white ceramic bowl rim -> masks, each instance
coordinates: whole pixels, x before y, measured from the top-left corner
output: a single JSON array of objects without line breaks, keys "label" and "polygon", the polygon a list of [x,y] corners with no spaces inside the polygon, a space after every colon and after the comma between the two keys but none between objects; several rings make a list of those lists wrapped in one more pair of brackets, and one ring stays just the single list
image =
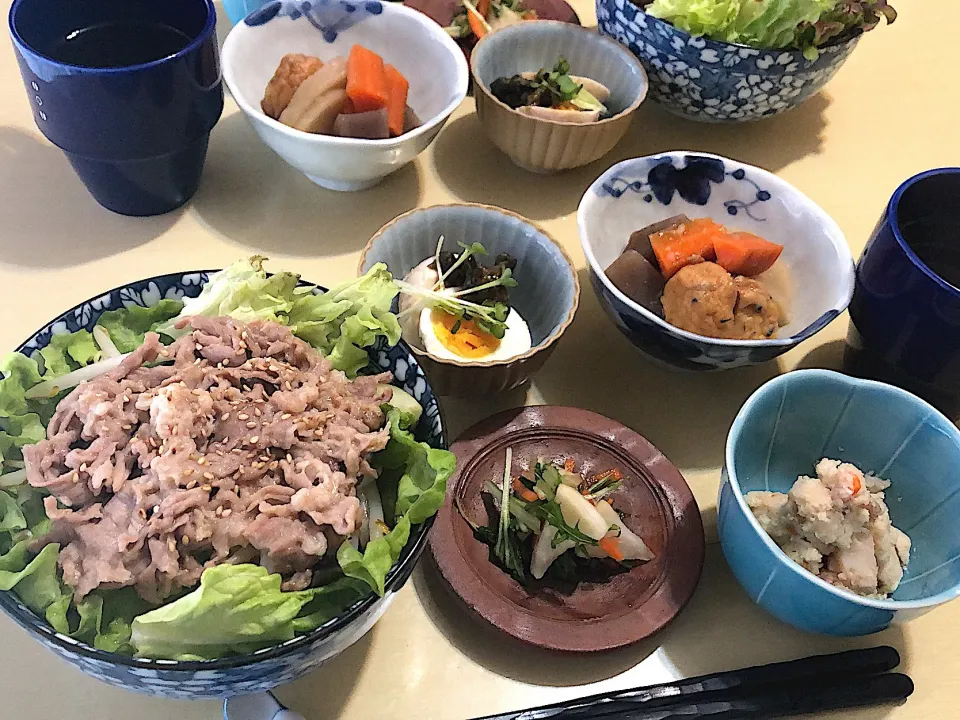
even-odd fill
[{"label": "white ceramic bowl rim", "polygon": [[[346,138],[337,136],[309,133],[292,128],[266,115],[261,108],[252,106],[240,93],[236,92],[232,66],[228,63],[223,62],[223,76],[233,98],[245,113],[253,117],[257,117],[275,130],[293,139],[317,145],[364,146],[393,147],[426,133],[447,119],[466,97],[469,84],[469,69],[463,53],[450,36],[435,22],[427,16],[400,3],[383,0],[382,5],[385,20],[392,14],[406,15],[415,20],[438,42],[446,45],[457,68],[454,96],[448,105],[416,128],[395,138],[381,139]],[[221,52],[222,57],[228,57],[241,34],[257,30],[244,22],[236,25],[228,34]]]},{"label": "white ceramic bowl rim", "polygon": [[811,582],[837,597],[863,606],[890,611],[925,608],[942,604],[960,596],[960,582],[952,588],[926,598],[917,600],[902,600],[866,598],[836,587],[819,578],[789,558],[762,528],[747,504],[741,487],[736,476],[733,438],[740,436],[744,425],[762,396],[779,389],[792,376],[797,374],[839,381],[855,387],[870,387],[881,390],[887,394],[925,407],[931,414],[939,415],[947,426],[951,427],[954,441],[960,446],[960,431],[936,409],[928,403],[906,391],[884,383],[851,377],[835,371],[818,369],[803,369],[786,373],[770,380],[755,391],[742,406],[728,432],[725,451],[725,462],[727,478],[733,488],[736,501],[755,533],[768,548],[775,553],[783,566],[806,581]]},{"label": "white ceramic bowl rim", "polygon": [[[727,347],[764,347],[793,346],[817,333],[845,310],[852,298],[855,284],[855,268],[853,259],[842,231],[835,221],[821,208],[802,192],[775,174],[757,167],[718,155],[690,150],[664,152],[638,158],[628,159],[614,165],[606,171],[589,186],[578,208],[578,226],[582,247],[588,263],[607,289],[625,305],[673,334],[686,339],[705,344]],[[790,337],[752,340],[742,340],[713,338],[693,333],[677,327],[630,299],[611,282],[597,260],[591,243],[587,240],[585,199],[594,195],[604,182],[616,175],[624,168],[638,161],[674,158],[692,156],[716,159],[728,164],[742,168],[765,179],[770,186],[776,186],[797,198],[819,217],[828,231],[828,237],[841,258],[848,257],[849,262],[842,271],[845,289],[843,306],[823,311],[815,321]]]},{"label": "white ceramic bowl rim", "polygon": [[[598,41],[609,44],[614,51],[623,59],[624,63],[632,67],[643,80],[641,91],[622,111],[593,123],[589,123],[587,127],[610,123],[634,112],[645,100],[649,90],[649,82],[647,74],[639,60],[620,43],[591,29],[561,21],[549,20],[537,20],[540,25],[553,25],[557,27],[556,32],[585,32],[591,35]],[[524,115],[516,109],[510,107],[494,96],[488,85],[480,79],[476,71],[478,51],[483,52],[485,44],[492,38],[499,40],[506,40],[510,34],[522,34],[525,29],[530,29],[528,23],[520,23],[503,28],[486,36],[475,46],[471,53],[470,71],[477,85],[495,102],[511,112],[545,124],[565,126],[583,126],[583,124],[542,118],[535,118]]]}]

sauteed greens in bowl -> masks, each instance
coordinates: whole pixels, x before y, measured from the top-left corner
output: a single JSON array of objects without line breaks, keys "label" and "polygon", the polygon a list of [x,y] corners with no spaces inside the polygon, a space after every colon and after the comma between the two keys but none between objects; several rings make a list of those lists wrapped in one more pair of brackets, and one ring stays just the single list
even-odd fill
[{"label": "sauteed greens in bowl", "polygon": [[48,342],[37,341],[35,353],[11,353],[0,362],[0,590],[9,591],[60,635],[103,651],[142,658],[201,661],[257,651],[314,631],[370,595],[384,595],[391,570],[442,504],[454,455],[415,439],[416,423],[435,422],[443,445],[436,408],[421,418],[421,404],[371,361],[370,349],[397,345],[401,329],[390,308],[399,289],[384,265],[325,293],[289,273],[266,274],[259,256],[212,275],[196,298],[167,297],[147,308],[134,304],[103,312],[91,330],[54,327]]}]

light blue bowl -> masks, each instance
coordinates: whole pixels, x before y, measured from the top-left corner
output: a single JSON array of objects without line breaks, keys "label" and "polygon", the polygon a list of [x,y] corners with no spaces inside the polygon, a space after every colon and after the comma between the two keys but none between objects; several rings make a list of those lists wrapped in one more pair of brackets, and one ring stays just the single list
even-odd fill
[{"label": "light blue bowl", "polygon": [[269,0],[222,0],[223,7],[230,21],[235,25],[239,23],[248,15],[262,6],[266,4]]},{"label": "light blue bowl", "polygon": [[[908,620],[960,595],[960,432],[946,417],[922,400],[898,388],[823,370],[800,370],[775,378],[756,391],[741,408],[728,436],[718,507],[718,523],[722,550],[735,576],[754,601],[778,618],[802,630],[840,636],[865,635]],[[885,495],[893,523],[914,541],[910,561],[901,584],[889,600],[866,599],[829,585],[790,560],[761,528],[744,501],[744,493],[756,490],[787,491],[800,474],[812,474],[816,462],[823,457],[849,462],[893,483]]]}]

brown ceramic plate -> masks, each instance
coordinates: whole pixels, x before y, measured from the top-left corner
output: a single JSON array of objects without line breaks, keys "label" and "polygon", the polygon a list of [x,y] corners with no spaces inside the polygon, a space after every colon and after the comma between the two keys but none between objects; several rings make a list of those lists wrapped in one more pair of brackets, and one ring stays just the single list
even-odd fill
[{"label": "brown ceramic plate", "polygon": [[[452,447],[459,466],[430,538],[430,550],[444,579],[469,608],[502,631],[533,645],[561,651],[602,651],[634,643],[655,633],[673,619],[691,598],[701,575],[704,555],[704,535],[699,509],[681,473],[646,439],[618,422],[588,411],[568,407],[542,406],[512,410],[491,416],[465,432]],[[485,481],[502,475],[506,447],[512,447],[515,469],[533,464],[540,455],[551,459],[575,458],[578,472],[593,474],[617,467],[625,475],[625,483],[611,498],[627,525],[641,536],[657,557],[599,583],[580,582],[573,591],[542,585],[527,589],[490,562],[488,546],[478,541],[457,507],[457,503],[473,522],[486,525],[489,518],[480,493]]]}]

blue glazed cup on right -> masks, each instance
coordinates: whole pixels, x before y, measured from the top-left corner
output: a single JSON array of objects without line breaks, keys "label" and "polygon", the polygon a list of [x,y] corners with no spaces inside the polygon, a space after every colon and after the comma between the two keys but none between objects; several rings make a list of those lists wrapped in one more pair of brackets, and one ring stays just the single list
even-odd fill
[{"label": "blue glazed cup on right", "polygon": [[[124,215],[145,216],[168,212],[184,204],[197,191],[206,155],[209,135],[223,110],[223,94],[216,33],[216,12],[211,0],[128,0],[109,2],[82,0],[14,0],[9,15],[9,28],[20,69],[37,125],[46,138],[61,149],[94,198],[105,208]],[[85,32],[104,42],[78,43]]]},{"label": "blue glazed cup on right", "polygon": [[957,242],[957,229],[960,225],[960,168],[935,169],[910,178],[896,190],[866,247],[857,266],[854,296],[849,308],[851,320],[844,360],[847,373],[888,382],[921,396],[954,420],[960,417],[960,246]]}]

